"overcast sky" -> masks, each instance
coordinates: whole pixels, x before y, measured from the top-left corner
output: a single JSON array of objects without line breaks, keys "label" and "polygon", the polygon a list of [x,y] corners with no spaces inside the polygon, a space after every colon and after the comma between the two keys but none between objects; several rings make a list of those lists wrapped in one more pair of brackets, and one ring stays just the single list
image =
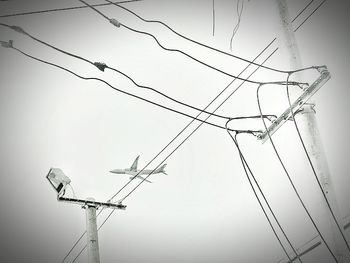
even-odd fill
[{"label": "overcast sky", "polygon": [[[51,167],[60,167],[71,180],[77,196],[81,198],[92,197],[99,201],[107,200],[130,179],[127,175],[109,174],[109,170],[130,167],[136,156],[140,155],[139,168],[143,167],[189,123],[191,119],[117,92],[101,82],[81,79],[59,69],[33,60],[11,49],[0,48],[0,119],[1,123],[0,144],[0,213],[1,253],[6,262],[60,262],[76,240],[85,229],[85,214],[81,206],[57,202],[56,195],[45,177]],[[99,233],[101,261],[130,263],[147,262],[277,262],[284,254],[269,226],[247,181],[234,145],[225,130],[203,124],[167,161],[166,175],[158,174],[150,177],[152,184],[144,183],[125,200],[126,211],[116,211]],[[149,86],[183,102],[203,109],[233,78],[202,65],[181,54],[162,50],[151,37],[115,27],[91,9],[84,9],[1,18],[0,22],[19,26],[40,40],[95,62],[102,62],[127,74],[139,84]],[[346,217],[350,212],[349,146],[348,131],[350,125],[348,80],[350,61],[349,14],[347,1],[335,0],[326,2],[296,33],[304,66],[327,65],[332,77],[315,96],[317,115],[341,216]],[[236,0],[215,0],[215,33],[213,37],[212,0],[145,0],[124,5],[145,18],[163,21],[184,35],[230,53],[230,38],[237,21]],[[317,234],[297,199],[269,143],[262,144],[252,135],[241,135],[239,139],[244,153],[279,220],[295,248],[300,247]],[[124,77],[110,70],[102,72],[91,65],[58,52],[4,27],[0,27],[0,41],[14,40],[14,46],[31,55],[61,65],[83,76],[101,78],[117,88],[162,104],[194,116],[197,112],[170,101],[150,91],[142,90]],[[233,39],[232,53],[252,61],[276,35],[276,14],[271,1],[253,1],[245,1],[240,27]],[[292,122],[287,122],[273,137],[292,178],[316,221],[322,216],[317,186]],[[178,37],[162,26],[145,23],[117,6],[99,7],[102,12],[130,27],[153,33],[166,48],[180,49],[207,63],[237,76],[247,64],[233,58],[210,51]],[[256,84],[245,84],[219,109],[218,114],[233,117],[259,114],[256,99]],[[81,5],[80,1],[21,1],[0,2],[0,15]],[[262,90],[262,106],[264,113],[281,114],[288,106],[284,87],[270,85]],[[147,168],[153,169],[190,134],[199,123],[195,122]],[[305,262],[333,262],[326,248],[323,244],[302,258]],[[285,70],[289,69],[288,59],[282,48],[265,65]],[[285,80],[287,75],[260,69],[251,79],[258,81]],[[262,129],[261,120],[231,123],[232,128]],[[309,1],[288,1],[291,17],[295,16]],[[236,81],[209,110],[213,110],[242,82]],[[317,0],[295,21],[297,27],[321,1]],[[140,182],[136,180],[119,195],[121,199]],[[276,41],[257,62],[261,63],[277,46]],[[84,244],[84,238],[66,262],[70,262]],[[224,126],[225,120],[214,117],[208,120]],[[84,252],[76,262],[87,262],[87,256]],[[108,214],[104,211],[98,219],[100,224]],[[86,0],[91,4],[105,1]],[[243,74],[246,78],[253,68]],[[312,79],[318,75],[306,74]]]}]

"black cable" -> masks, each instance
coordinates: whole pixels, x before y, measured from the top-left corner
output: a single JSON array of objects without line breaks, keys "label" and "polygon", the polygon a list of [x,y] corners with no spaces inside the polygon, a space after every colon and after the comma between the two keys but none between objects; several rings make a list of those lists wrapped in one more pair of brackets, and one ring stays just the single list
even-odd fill
[{"label": "black cable", "polygon": [[[113,86],[106,81],[105,80],[93,77],[85,77],[81,76],[74,72],[68,69],[53,63],[37,58],[28,54],[17,48],[13,47],[12,46],[13,49],[26,56],[40,62],[56,67],[69,73],[81,79],[86,80],[94,80],[102,82],[114,90],[124,94],[141,100],[162,108],[170,111],[190,118],[196,120],[200,122],[203,122],[203,120],[194,117],[190,115],[180,111],[171,108],[157,103],[139,96],[119,89]],[[221,129],[225,129],[225,127],[210,122],[204,121],[207,124]],[[259,132],[257,131],[243,130],[240,132]],[[237,130],[233,130],[231,131],[235,131]]]},{"label": "black cable", "polygon": [[[138,84],[135,80],[125,73],[115,68],[109,66],[103,63],[97,62],[93,62],[85,58],[75,54],[68,52],[50,44],[35,37],[21,28],[22,27],[15,26],[11,26],[7,24],[3,23],[0,23],[0,26],[3,26],[11,29],[19,33],[21,33],[36,41],[57,51],[69,56],[79,59],[92,65],[98,68],[99,70],[104,71],[105,69],[109,69],[116,72],[117,73],[122,75],[131,81],[137,87],[153,91],[154,92],[172,101],[187,107],[207,114],[211,114],[210,112],[204,111],[203,110],[173,98],[155,89],[148,86]],[[216,114],[212,114],[215,117],[226,119],[226,120],[231,118],[226,116]]]},{"label": "black cable", "polygon": [[[10,14],[4,15],[0,15],[0,18],[4,18],[11,17],[28,15],[35,14],[39,14],[52,12],[65,11],[70,10],[83,9],[88,7],[85,4],[84,6],[68,7],[64,8],[60,8],[45,10],[33,11],[21,13]],[[102,6],[107,6],[113,4],[122,4],[126,3],[144,1],[142,0],[128,0],[126,1],[115,2],[100,4],[94,4],[93,6],[97,7]]]},{"label": "black cable", "polygon": [[[336,262],[338,262],[338,261],[328,244],[325,240],[323,236],[317,226],[311,215],[303,201],[290,176],[281,158],[273,141],[270,134],[265,121],[263,117],[262,120],[266,132],[268,136],[276,156],[278,159],[296,195],[299,201],[303,207],[313,225],[315,229],[318,233],[330,253]],[[259,85],[257,89],[256,96],[257,94],[257,102],[260,114],[263,115],[262,112],[259,95],[260,87],[261,89],[262,85]],[[288,77],[287,79],[287,85],[288,83]]]},{"label": "black cable", "polygon": [[[282,243],[269,217],[257,193],[249,176],[248,171],[253,179],[259,191],[268,207],[269,210],[276,222],[279,228],[292,249],[296,256],[299,260],[299,262],[302,262],[296,251],[290,241],[288,237],[283,229],[271,207],[262,190],[259,183],[257,181],[254,174],[251,169],[246,160],[242,152],[238,143],[237,137],[237,133],[236,133],[234,138],[231,133],[227,130],[226,130],[229,135],[233,141],[239,153],[240,158],[242,166],[249,183],[260,206],[269,224],[279,243],[289,260],[291,263],[291,259],[288,253]],[[228,124],[231,120],[227,121],[225,127],[228,128]]]},{"label": "black cable", "polygon": [[[169,29],[172,32],[178,36],[184,39],[193,43],[209,49],[216,52],[238,59],[247,63],[252,64],[256,66],[260,66],[263,68],[277,72],[284,73],[289,73],[290,71],[281,70],[258,64],[253,61],[248,60],[243,58],[215,48],[202,43],[192,39],[176,31],[164,22],[156,20],[151,20],[145,19],[139,15],[125,7],[117,4],[113,4],[116,6],[132,14],[140,19],[145,22],[153,23],[157,23],[162,25]],[[298,17],[304,12],[306,8],[302,10],[301,10],[293,20],[293,21]],[[109,0],[104,0],[107,2],[112,4],[113,3]],[[315,0],[313,0],[306,6],[308,6]],[[296,31],[299,27],[295,30]]]},{"label": "black cable", "polygon": [[323,0],[313,11],[307,18],[306,16],[306,19],[293,31],[295,32],[311,17],[326,1],[328,0]]},{"label": "black cable", "polygon": [[[304,151],[307,157],[309,163],[314,175],[315,179],[316,180],[320,190],[321,190],[323,197],[331,214],[334,221],[343,239],[346,244],[348,251],[350,253],[350,249],[349,244],[346,239],[338,221],[335,216],[333,209],[332,209],[328,199],[324,190],[317,175],[315,168],[313,164],[310,156],[306,148],[306,146],[300,132],[299,128],[295,119],[294,114],[291,103],[289,90],[289,86],[287,84],[286,89],[287,93],[287,97],[291,114],[293,123],[294,123],[299,139],[302,145]],[[289,78],[291,74],[289,74],[287,79],[287,83]]]},{"label": "black cable", "polygon": [[[172,49],[164,47],[153,34],[143,31],[137,30],[126,25],[118,21],[117,22],[119,27],[123,27],[133,32],[143,34],[149,36],[155,40],[158,45],[159,46],[163,49],[167,51],[173,52],[177,52],[211,69],[223,74],[231,77],[234,78],[254,84],[271,84],[282,85],[286,85],[286,83],[282,81],[270,82],[261,82],[244,79],[226,72],[222,70],[208,64],[188,54],[187,53],[177,49]],[[111,19],[100,11],[94,7],[82,0],[78,0],[83,3],[84,3],[107,20],[113,23],[114,24],[116,20]],[[295,82],[295,83],[290,82],[289,85],[293,85],[307,84],[305,83],[299,83]]]},{"label": "black cable", "polygon": [[313,0],[311,0],[297,15],[291,22],[293,23],[308,7],[315,1]]}]

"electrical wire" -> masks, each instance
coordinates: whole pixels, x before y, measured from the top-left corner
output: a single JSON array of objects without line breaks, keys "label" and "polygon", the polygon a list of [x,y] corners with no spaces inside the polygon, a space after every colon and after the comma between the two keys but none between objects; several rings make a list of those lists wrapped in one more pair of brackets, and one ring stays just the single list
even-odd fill
[{"label": "electrical wire", "polygon": [[[244,4],[244,0],[236,0],[237,2],[236,10],[237,14],[237,23],[234,28],[232,34],[230,41],[230,49],[232,52],[233,39],[237,32],[239,28],[241,20],[241,18],[243,11]],[[241,3],[241,9],[239,9],[240,2]]]},{"label": "electrical wire", "polygon": [[[104,71],[105,69],[109,69],[125,77],[131,81],[134,85],[140,88],[149,90],[158,94],[174,102],[184,106],[207,114],[211,114],[211,113],[198,108],[198,107],[193,106],[178,100],[163,93],[151,87],[139,84],[131,77],[125,73],[113,67],[111,67],[103,63],[97,62],[93,62],[85,58],[75,54],[68,52],[50,44],[35,37],[21,28],[17,26],[12,26],[4,23],[0,23],[0,25],[11,29],[16,32],[21,33],[38,42],[55,50],[64,54],[75,58],[81,60],[94,66],[98,68],[99,70]],[[227,120],[231,117],[216,114],[212,114],[215,117],[222,118]]]},{"label": "electrical wire", "polygon": [[[326,1],[328,0],[323,0],[313,11],[307,18],[306,16],[306,19],[293,31],[295,32],[311,17]],[[290,73],[292,73],[291,71]]]},{"label": "electrical wire", "polygon": [[265,209],[262,204],[260,199],[257,193],[249,176],[249,175],[250,174],[254,181],[259,191],[268,207],[269,210],[277,224],[294,253],[300,262],[302,263],[301,259],[298,254],[281,225],[275,214],[272,209],[255,176],[247,162],[242,152],[238,143],[237,136],[238,134],[236,133],[234,138],[232,135],[228,130],[228,124],[231,120],[227,121],[225,127],[227,128],[227,132],[233,141],[239,153],[240,159],[245,173],[249,183],[260,206],[266,218],[269,223],[271,228],[275,235],[280,245],[288,258],[290,262],[292,261],[288,253],[282,243],[274,227],[273,226],[271,221]]},{"label": "electrical wire", "polygon": [[[171,27],[165,23],[161,21],[157,20],[151,20],[145,19],[139,15],[127,8],[123,6],[117,4],[113,4],[116,6],[132,14],[137,17],[141,20],[145,22],[152,23],[156,23],[162,25],[167,28],[172,32],[183,39],[184,39],[193,43],[211,50],[222,54],[233,58],[238,59],[247,63],[252,64],[256,66],[261,66],[261,68],[263,68],[277,72],[284,73],[289,73],[290,71],[281,70],[274,68],[258,64],[253,61],[248,60],[233,54],[217,49],[190,38],[176,31]],[[297,18],[300,14],[304,12],[304,9],[297,14]],[[112,3],[112,2],[108,0],[104,0],[107,1],[105,2]]]},{"label": "electrical wire", "polygon": [[[60,8],[44,10],[34,11],[19,13],[10,14],[4,15],[0,15],[0,18],[4,18],[11,17],[28,15],[37,14],[47,13],[54,12],[72,10],[88,8],[87,7],[86,5],[82,6],[78,6],[72,7]],[[113,2],[106,4],[108,3],[99,4],[95,4],[92,6],[98,7],[103,6],[107,6],[113,4],[121,4],[135,2],[139,2],[144,0],[126,0],[128,1]]]},{"label": "electrical wire", "polygon": [[307,9],[314,1],[315,0],[311,0],[297,15],[291,22],[293,22]]},{"label": "electrical wire", "polygon": [[[256,65],[259,67],[249,75],[248,78],[252,75],[261,67],[263,67],[263,65],[269,58],[273,56],[278,49],[277,47],[261,64],[259,64],[255,63],[255,60],[259,58],[276,40],[276,38],[274,38],[254,59],[251,63],[252,64],[247,65],[245,69],[239,74],[241,74],[251,65]],[[182,134],[194,121],[194,119],[192,119],[167,145],[166,146],[144,167],[143,167],[141,171],[142,171],[161,154],[164,150]],[[205,111],[221,94],[222,96],[223,92],[237,79],[235,79],[227,86],[205,107]],[[187,136],[183,142],[189,139],[189,137],[193,135],[202,125],[204,123],[200,123],[192,133],[188,136]],[[132,180],[131,180],[123,187],[111,198],[108,200],[110,201],[124,189],[127,185],[131,183]],[[229,97],[233,95],[244,82],[232,92]],[[222,103],[216,108],[214,112],[216,112],[226,100]],[[110,213],[108,219],[114,212],[114,210]],[[86,247],[85,245],[85,248],[80,251],[79,255],[81,254]],[[165,162],[165,160],[163,160],[159,166]],[[103,222],[104,225],[107,220],[107,219]],[[300,28],[299,26],[295,32]],[[200,114],[200,112],[197,116],[197,118]],[[162,22],[157,21],[161,24]],[[297,15],[299,16],[301,12]],[[207,119],[210,117],[208,115]],[[168,29],[172,30],[171,28]],[[121,7],[123,6],[118,6]],[[304,10],[307,8],[303,9]]]},{"label": "electrical wire", "polygon": [[[143,31],[132,28],[114,19],[112,19],[107,16],[103,13],[94,7],[82,0],[78,0],[83,3],[84,3],[111,23],[117,25],[117,27],[123,27],[133,32],[143,34],[149,36],[155,40],[158,45],[159,46],[163,49],[167,51],[180,53],[181,54],[213,70],[223,74],[230,77],[234,78],[254,84],[268,84],[285,85],[287,84],[283,81],[267,82],[262,82],[245,79],[231,74],[224,71],[198,59],[189,54],[178,49],[172,49],[164,47],[153,34]],[[306,84],[308,83],[304,83],[296,82],[294,83],[290,82],[289,85],[295,85]]]},{"label": "electrical wire", "polygon": [[[30,58],[43,63],[49,65],[53,66],[69,73],[81,79],[86,80],[95,80],[101,82],[105,84],[114,90],[124,94],[138,99],[149,103],[159,107],[178,114],[185,116],[198,121],[203,122],[203,120],[199,119],[188,114],[157,103],[153,101],[149,100],[137,95],[121,90],[111,85],[111,84],[104,80],[99,78],[91,77],[84,77],[64,67],[58,65],[38,58],[30,55],[17,48],[13,47],[12,46],[13,49],[22,54]],[[204,122],[207,124],[214,127],[222,129],[226,128],[217,124],[205,121]],[[242,130],[240,131],[249,133],[254,132],[258,132],[260,131]],[[236,130],[231,130],[234,131],[238,131]]]},{"label": "electrical wire", "polygon": [[[311,215],[302,199],[291,178],[278,152],[273,140],[272,139],[270,133],[268,129],[265,121],[262,117],[262,122],[264,126],[266,132],[269,138],[269,140],[274,151],[276,156],[278,159],[296,195],[300,203],[307,214],[315,229],[318,233],[330,253],[335,261],[335,262],[339,262],[338,261],[331,249],[318,228],[314,220]],[[257,102],[260,114],[263,115],[260,102],[259,93],[260,89],[263,85],[259,85],[256,92],[257,100]],[[288,82],[288,77],[287,79],[287,84]]]},{"label": "electrical wire", "polygon": [[[292,120],[294,124],[297,133],[300,141],[313,173],[316,181],[320,190],[329,210],[336,225],[347,247],[348,252],[350,253],[350,249],[349,244],[346,239],[338,221],[331,206],[324,190],[318,177],[314,166],[311,159],[310,155],[307,150],[305,143],[302,137],[297,123],[295,119],[294,114],[291,103],[289,90],[289,86],[287,84],[286,89],[287,93],[287,97],[291,114]],[[288,83],[288,80],[291,75],[292,74],[289,74],[287,80]]]}]

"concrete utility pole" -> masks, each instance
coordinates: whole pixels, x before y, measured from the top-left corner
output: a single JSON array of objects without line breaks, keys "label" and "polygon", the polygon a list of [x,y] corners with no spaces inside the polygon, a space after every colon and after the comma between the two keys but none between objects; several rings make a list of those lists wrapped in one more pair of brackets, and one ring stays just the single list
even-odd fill
[{"label": "concrete utility pole", "polygon": [[[336,198],[331,179],[326,157],[323,148],[319,130],[318,129],[314,104],[306,104],[300,113],[296,115],[300,130],[302,136],[318,177],[328,200],[337,220],[339,223],[343,232],[343,224],[342,219],[340,216]],[[274,0],[278,15],[280,24],[279,41],[282,45],[281,47],[288,50],[290,69],[293,70],[302,68],[302,64],[296,40],[288,11],[286,0]],[[344,262],[350,262],[350,257],[344,241],[338,228],[337,228],[321,191],[317,189],[316,191],[319,191],[319,202],[322,203],[322,215],[319,221],[321,225],[320,226],[328,244],[337,258],[339,263]],[[300,75],[296,77],[303,77]]]},{"label": "concrete utility pole", "polygon": [[[89,205],[89,204],[84,207],[86,211],[86,224],[87,240],[88,262],[89,263],[100,263],[99,251],[98,236],[97,232],[96,211],[96,206],[94,205]],[[87,198],[87,200],[91,201],[95,201],[94,198]]]}]

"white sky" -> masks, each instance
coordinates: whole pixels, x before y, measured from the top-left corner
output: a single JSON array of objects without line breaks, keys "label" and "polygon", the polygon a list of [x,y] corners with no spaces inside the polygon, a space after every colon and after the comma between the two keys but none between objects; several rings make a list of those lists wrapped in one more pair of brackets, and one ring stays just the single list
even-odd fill
[{"label": "white sky", "polygon": [[[0,150],[0,198],[1,246],[7,262],[59,262],[85,228],[85,213],[79,206],[57,202],[56,197],[45,177],[50,167],[59,167],[70,177],[77,196],[83,198],[92,196],[101,201],[106,200],[128,181],[128,176],[108,174],[109,169],[129,167],[137,155],[141,155],[139,163],[140,169],[171,140],[191,119],[184,117],[119,93],[96,81],[84,81],[58,69],[32,60],[12,50],[0,48],[0,119],[1,123]],[[127,211],[116,211],[99,233],[101,262],[275,262],[284,256],[248,184],[232,141],[224,130],[204,125],[167,161],[167,176],[157,175],[151,177],[152,184],[144,184],[126,200]],[[202,108],[230,82],[230,78],[203,66],[178,53],[164,51],[149,37],[114,27],[91,9],[4,18],[0,22],[19,26],[40,39],[65,50],[94,61],[103,62],[124,72],[141,84],[150,86],[186,103]],[[341,215],[350,214],[348,164],[349,93],[347,84],[350,62],[347,3],[339,0],[327,2],[296,34],[304,66],[327,65],[333,78],[315,95],[317,115]],[[229,41],[236,22],[235,1],[216,1],[216,34],[212,36],[212,1],[174,1],[147,0],[124,5],[147,19],[159,19],[185,35],[201,42],[229,52]],[[293,244],[298,247],[313,237],[316,233],[297,200],[270,146],[259,142],[251,136],[242,136],[241,141],[242,148],[270,202]],[[141,90],[126,79],[111,71],[101,72],[90,65],[57,52],[12,31],[0,26],[0,40],[5,41],[13,38],[15,46],[30,54],[66,67],[84,76],[102,78],[119,88],[189,113],[195,113],[150,92]],[[245,1],[241,25],[234,39],[232,53],[251,60],[275,37],[276,28],[271,1]],[[292,123],[287,123],[274,136],[283,159],[306,203],[317,220],[320,200],[315,199],[316,185]],[[161,26],[144,23],[117,7],[104,7],[98,9],[128,26],[154,33],[164,46],[183,50],[208,63],[237,76],[245,64],[196,46],[180,39]],[[258,114],[255,91],[257,85],[245,84],[218,112],[228,116],[253,115]],[[0,15],[19,12],[79,5],[78,1],[14,1],[0,2]],[[262,98],[264,112],[278,114],[288,107],[284,88],[268,87]],[[303,262],[332,262],[323,245],[305,256]],[[285,80],[285,75],[262,70],[252,78],[259,81]],[[288,70],[288,60],[281,51],[274,56],[267,65]],[[153,168],[168,154],[195,128],[194,124],[174,145],[165,151],[149,169]],[[288,1],[292,17],[309,2],[301,1]],[[238,123],[233,127],[263,128],[258,122]],[[128,193],[139,181],[135,181],[120,197]],[[223,125],[224,121],[212,117],[213,122]],[[87,262],[84,253],[77,262]],[[320,2],[316,0],[306,14]],[[99,223],[108,214],[102,214]],[[296,24],[307,16],[304,14]],[[278,46],[276,42],[270,51]],[[238,86],[238,81],[230,90]]]}]

